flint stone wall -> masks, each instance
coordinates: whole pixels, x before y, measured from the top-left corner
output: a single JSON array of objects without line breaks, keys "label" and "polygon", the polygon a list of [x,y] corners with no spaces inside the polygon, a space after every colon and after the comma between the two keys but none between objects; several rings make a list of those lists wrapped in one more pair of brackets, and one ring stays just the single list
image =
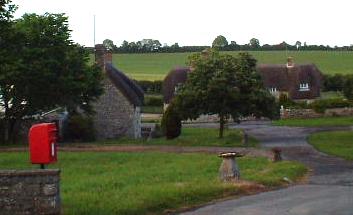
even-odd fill
[{"label": "flint stone wall", "polygon": [[113,139],[118,138],[123,136],[127,136],[133,138],[137,138],[141,137],[141,131],[140,108],[133,105],[129,101],[113,84],[106,76],[104,82],[104,94],[100,96],[97,102],[93,104],[94,109],[96,113],[94,117],[94,125],[96,133],[96,138],[100,140],[105,139]]},{"label": "flint stone wall", "polygon": [[353,108],[331,108],[333,109],[328,109],[323,113],[317,113],[312,109],[281,109],[280,115],[281,113],[281,119],[300,118],[314,118],[323,117],[342,116],[353,116]]},{"label": "flint stone wall", "polygon": [[4,170],[0,171],[0,215],[30,215],[34,214],[39,215],[59,215],[61,210],[60,195],[60,189],[59,185],[60,181],[60,170],[50,170]]}]

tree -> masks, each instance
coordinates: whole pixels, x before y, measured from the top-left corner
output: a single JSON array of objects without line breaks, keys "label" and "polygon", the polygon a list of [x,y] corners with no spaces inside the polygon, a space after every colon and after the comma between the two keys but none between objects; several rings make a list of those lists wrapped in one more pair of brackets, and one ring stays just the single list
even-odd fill
[{"label": "tree", "polygon": [[117,48],[113,41],[109,39],[105,39],[103,42],[104,47],[112,51],[115,51]]},{"label": "tree", "polygon": [[260,48],[260,43],[258,39],[254,38],[252,38],[249,43],[250,47],[254,49],[256,49]]},{"label": "tree", "polygon": [[189,64],[193,67],[193,71],[189,74],[188,79],[183,87],[180,88],[174,102],[182,119],[195,119],[201,114],[218,114],[220,119],[219,132],[219,137],[222,138],[225,124],[231,115],[236,122],[240,116],[254,115],[258,117],[265,116],[272,118],[275,116],[276,108],[275,99],[263,86],[261,78],[256,70],[256,60],[246,53],[241,53],[238,58],[228,55],[220,55],[217,51],[209,50],[201,53],[192,55],[189,59]]},{"label": "tree", "polygon": [[295,45],[298,51],[301,47],[301,42],[300,41],[296,41]]},{"label": "tree", "polygon": [[228,45],[228,41],[227,40],[224,36],[220,35],[216,37],[213,42],[212,45],[213,48],[222,48]]},{"label": "tree", "polygon": [[[22,18],[10,22],[15,35],[21,35],[21,37],[16,37],[16,40],[9,38],[4,42],[15,47],[17,51],[14,63],[1,65],[0,86],[0,93],[2,100],[1,106],[5,111],[4,118],[6,130],[5,139],[14,141],[23,118],[27,117],[50,110],[56,107],[66,107],[70,110],[74,110],[79,107],[88,113],[92,113],[91,102],[97,98],[102,92],[102,87],[101,83],[102,75],[100,70],[97,65],[90,66],[88,52],[82,47],[73,43],[70,39],[70,31],[67,22],[68,18],[62,14],[51,14],[47,13],[43,15],[25,14]],[[5,50],[2,55],[12,54],[10,50]]]},{"label": "tree", "polygon": [[347,75],[345,79],[343,89],[343,93],[347,99],[351,100],[352,102],[353,98],[353,75]]}]

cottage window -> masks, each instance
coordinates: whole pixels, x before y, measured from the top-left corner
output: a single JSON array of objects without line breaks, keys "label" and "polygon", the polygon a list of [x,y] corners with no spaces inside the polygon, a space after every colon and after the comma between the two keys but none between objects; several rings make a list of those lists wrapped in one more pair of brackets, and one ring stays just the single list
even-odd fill
[{"label": "cottage window", "polygon": [[310,89],[309,88],[309,84],[307,83],[303,83],[299,85],[299,91],[309,91]]},{"label": "cottage window", "polygon": [[273,87],[271,88],[270,89],[270,93],[276,93],[277,91],[278,90],[274,87]]},{"label": "cottage window", "polygon": [[174,91],[175,96],[178,92],[178,91],[183,84],[181,83],[179,83],[175,86]]}]

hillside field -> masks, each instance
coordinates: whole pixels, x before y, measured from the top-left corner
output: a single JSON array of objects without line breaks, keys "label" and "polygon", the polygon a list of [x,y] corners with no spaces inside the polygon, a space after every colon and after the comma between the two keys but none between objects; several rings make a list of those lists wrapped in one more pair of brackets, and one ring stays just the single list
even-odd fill
[{"label": "hillside field", "polygon": [[[149,53],[145,54],[113,54],[113,64],[132,78],[140,80],[154,80],[163,79],[166,74],[173,68],[179,66],[185,66],[187,61],[188,56],[193,53]],[[293,56],[295,63],[315,63],[324,74],[333,74],[337,73],[346,74],[353,74],[353,52],[343,51],[264,51],[250,51],[249,53],[253,55],[258,61],[258,63],[277,64],[286,63],[287,56]],[[222,53],[229,53],[227,54],[237,55],[239,51],[231,51]]]}]

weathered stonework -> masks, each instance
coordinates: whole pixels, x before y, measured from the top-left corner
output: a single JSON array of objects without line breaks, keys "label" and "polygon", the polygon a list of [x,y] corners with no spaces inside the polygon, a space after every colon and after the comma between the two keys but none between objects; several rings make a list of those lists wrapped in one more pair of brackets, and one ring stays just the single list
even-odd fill
[{"label": "weathered stonework", "polygon": [[316,112],[312,109],[281,109],[280,116],[281,114],[281,119],[300,118],[314,118],[323,117],[342,116],[353,116],[353,108],[331,108],[333,109],[328,109],[323,113],[318,113]]},{"label": "weathered stonework", "polygon": [[124,136],[135,138],[141,138],[141,118],[140,107],[143,102],[143,91],[132,81],[121,72],[112,68],[112,53],[102,45],[99,44],[95,46],[95,52],[96,62],[101,68],[104,75],[103,85],[104,89],[104,93],[100,97],[93,105],[93,107],[96,113],[94,117],[94,125],[96,132],[96,138],[101,140],[104,139],[112,139]]},{"label": "weathered stonework", "polygon": [[104,93],[99,99],[93,106],[96,112],[94,119],[94,124],[96,132],[96,139],[107,139],[118,138],[124,136],[135,138],[141,137],[141,128],[140,111],[139,107],[134,107],[129,101],[113,84],[110,80],[106,77],[104,81]]},{"label": "weathered stonework", "polygon": [[39,215],[59,215],[61,210],[60,195],[60,189],[59,185],[60,181],[60,170],[26,170],[24,171],[9,170],[5,171],[0,171],[0,215],[30,215],[34,214]]}]

